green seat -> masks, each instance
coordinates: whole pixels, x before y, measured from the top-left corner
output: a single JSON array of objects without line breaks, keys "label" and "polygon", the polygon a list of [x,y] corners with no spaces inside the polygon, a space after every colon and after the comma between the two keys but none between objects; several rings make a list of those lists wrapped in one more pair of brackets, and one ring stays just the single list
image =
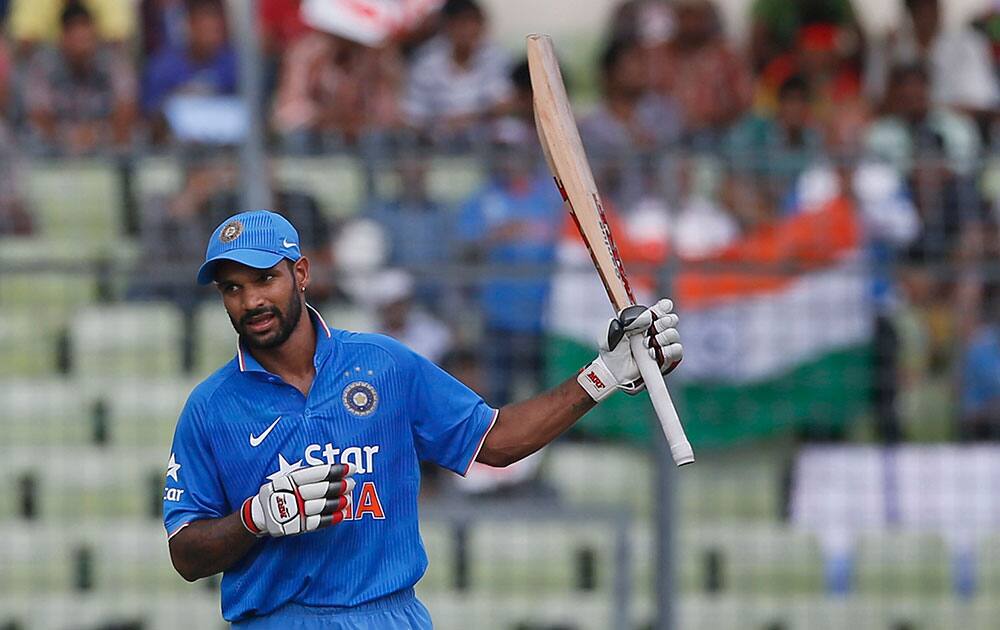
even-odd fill
[{"label": "green seat", "polygon": [[[605,507],[610,502],[625,504],[635,515],[647,515],[652,513],[653,473],[652,461],[648,453],[639,449],[601,444],[579,444],[562,441],[547,447],[544,451],[541,473],[544,480],[557,490],[561,499],[576,504],[599,504]],[[601,469],[601,475],[591,474],[597,465]]]},{"label": "green seat", "polygon": [[77,160],[49,160],[32,162],[26,170],[26,197],[31,200],[32,209],[41,220],[41,232],[47,236],[70,240],[79,240],[92,243],[112,244],[122,238],[121,219],[122,215],[121,204],[122,198],[120,177],[116,166],[109,161],[98,159],[81,159]]},{"label": "green seat", "polygon": [[60,343],[65,330],[64,323],[60,314],[44,309],[25,309],[5,307],[0,309],[0,377],[35,376],[49,376],[57,372]]},{"label": "green seat", "polygon": [[851,596],[835,597],[813,596],[776,596],[768,597],[690,595],[681,597],[676,627],[686,630],[715,630],[723,628],[756,629],[778,627],[788,630],[882,630],[905,627],[920,630],[991,630],[996,628],[1000,612],[1000,604],[984,599],[970,601],[949,597],[923,597],[915,596],[895,597]]},{"label": "green seat", "polygon": [[121,517],[156,519],[161,508],[163,483],[169,449],[159,446],[150,448],[81,446],[9,447],[5,444],[0,450],[0,486],[8,490],[0,494],[0,521],[17,518],[22,515],[20,499],[24,479],[32,480],[34,491],[32,495],[37,518],[45,522],[83,521]]},{"label": "green seat", "polygon": [[0,406],[4,411],[3,427],[6,446],[20,446],[84,445],[93,442],[95,429],[92,416],[93,400],[77,386],[65,380],[47,379],[13,379],[0,382]]},{"label": "green seat", "polygon": [[167,376],[180,374],[182,366],[183,321],[181,313],[170,303],[147,302],[92,307],[80,310],[72,319],[70,329],[71,354],[74,374],[87,378],[107,376]]},{"label": "green seat", "polygon": [[[754,594],[773,596],[822,593],[823,589],[823,563],[818,542],[813,536],[783,525],[749,521],[751,522],[699,523],[680,528],[676,548],[679,555],[679,577],[684,592],[704,592],[711,578],[719,580],[716,586],[722,593]],[[715,567],[718,573],[717,577],[708,575],[709,567]]]},{"label": "green seat", "polygon": [[599,521],[570,524],[562,522],[528,521],[517,522],[512,520],[507,522],[486,521],[473,525],[470,532],[471,576],[473,588],[493,594],[523,594],[570,593],[582,587],[580,573],[580,564],[585,556],[593,559],[593,587],[607,593],[611,587],[615,566],[612,527]]},{"label": "green seat", "polygon": [[951,592],[950,569],[950,556],[943,540],[939,535],[927,533],[903,531],[887,531],[863,535],[858,543],[856,557],[856,589],[859,593],[887,597],[901,594],[912,595],[946,594]]},{"label": "green seat", "polygon": [[349,216],[357,212],[362,202],[365,193],[364,178],[360,163],[356,158],[349,156],[325,156],[321,157],[285,157],[275,160],[274,166],[277,180],[282,187],[313,194],[324,213],[331,218]]},{"label": "green seat", "polygon": [[979,590],[984,596],[996,599],[1000,592],[1000,532],[982,540],[978,546],[976,557],[979,586]]},{"label": "green seat", "polygon": [[45,594],[35,593],[29,595],[0,593],[0,619],[17,621],[13,627],[36,629],[97,628],[132,627],[132,623],[140,622],[142,630],[175,630],[179,628],[222,630],[229,627],[221,618],[218,592],[197,584],[186,584],[182,592],[161,596],[157,593],[133,589],[115,592],[102,591],[98,592]]},{"label": "green seat", "polygon": [[195,374],[203,378],[212,373],[233,358],[236,351],[237,337],[225,309],[219,300],[211,300],[200,305],[195,315]]},{"label": "green seat", "polygon": [[420,533],[429,561],[428,567],[420,583],[425,592],[433,592],[452,591],[455,586],[455,559],[454,530],[445,522],[423,519],[420,524]]},{"label": "green seat", "polygon": [[171,196],[180,190],[183,183],[184,173],[179,159],[172,156],[147,156],[135,162],[135,189],[139,199],[146,199],[159,196]]},{"label": "green seat", "polygon": [[615,628],[609,598],[604,596],[596,597],[592,594],[567,593],[554,595],[547,593],[501,595],[489,593],[443,592],[426,592],[418,582],[417,594],[430,611],[436,630],[508,630],[520,628],[572,628],[576,630],[604,630]]},{"label": "green seat", "polygon": [[[429,198],[453,205],[467,198],[483,184],[484,176],[480,159],[460,156],[437,156],[422,161],[427,166],[426,183]],[[382,199],[393,199],[400,195],[402,184],[398,175],[390,164],[376,173],[376,183],[378,194]]]},{"label": "green seat", "polygon": [[98,282],[95,274],[47,271],[26,270],[14,272],[9,271],[0,273],[0,305],[8,305],[20,308],[44,309],[61,313],[66,313],[81,305],[92,303],[96,300]]},{"label": "green seat", "polygon": [[108,404],[110,441],[115,445],[157,448],[166,454],[171,444],[177,420],[188,396],[197,383],[190,380],[168,379],[129,379],[115,381],[101,388],[100,398]]}]

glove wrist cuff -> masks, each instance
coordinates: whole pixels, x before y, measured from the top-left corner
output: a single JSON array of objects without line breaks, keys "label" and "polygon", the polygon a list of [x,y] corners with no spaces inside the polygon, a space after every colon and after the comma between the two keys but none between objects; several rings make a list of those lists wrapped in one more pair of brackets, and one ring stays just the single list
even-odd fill
[{"label": "glove wrist cuff", "polygon": [[577,376],[577,381],[581,386],[595,402],[601,402],[615,391],[617,387],[617,381],[600,356],[582,369]]},{"label": "glove wrist cuff", "polygon": [[262,529],[257,527],[253,518],[253,500],[257,497],[249,497],[244,502],[240,511],[240,519],[243,525],[250,533],[259,538],[265,535],[265,533]]}]

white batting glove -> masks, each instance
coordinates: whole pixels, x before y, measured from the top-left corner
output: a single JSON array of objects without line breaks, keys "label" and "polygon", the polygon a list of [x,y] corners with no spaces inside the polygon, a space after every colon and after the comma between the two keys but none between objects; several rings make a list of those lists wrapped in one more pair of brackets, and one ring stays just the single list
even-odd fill
[{"label": "white batting glove", "polygon": [[351,477],[356,469],[350,464],[324,464],[300,469],[277,478],[261,486],[259,493],[246,499],[240,513],[244,527],[257,537],[269,536],[276,537],[304,533],[341,522],[345,518],[348,498],[356,483]]},{"label": "white batting glove", "polygon": [[619,313],[619,317],[610,319],[607,335],[600,339],[598,357],[583,369],[577,377],[579,383],[595,401],[600,402],[618,389],[632,395],[641,392],[645,387],[634,359],[627,338],[637,334],[645,334],[644,345],[652,358],[656,360],[663,374],[670,373],[682,359],[683,355],[679,332],[676,328],[679,318],[672,310],[674,305],[670,299],[662,299],[651,307],[644,310],[637,316],[625,309]]}]

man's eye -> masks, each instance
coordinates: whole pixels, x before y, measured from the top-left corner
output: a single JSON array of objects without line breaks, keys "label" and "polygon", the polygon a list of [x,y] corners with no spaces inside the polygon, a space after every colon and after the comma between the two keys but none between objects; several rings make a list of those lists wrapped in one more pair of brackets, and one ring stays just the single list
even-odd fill
[{"label": "man's eye", "polygon": [[265,282],[269,282],[275,278],[276,276],[273,274],[264,274],[263,278]]}]

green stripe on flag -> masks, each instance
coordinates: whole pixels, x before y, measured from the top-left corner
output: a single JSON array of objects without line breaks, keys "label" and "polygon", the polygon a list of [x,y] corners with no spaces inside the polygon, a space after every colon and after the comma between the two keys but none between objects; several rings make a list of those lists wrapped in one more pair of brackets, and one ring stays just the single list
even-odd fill
[{"label": "green stripe on flag", "polygon": [[[687,383],[680,387],[675,380],[670,389],[677,402],[688,437],[695,449],[726,446],[753,439],[767,437],[804,427],[827,429],[844,427],[868,408],[871,397],[871,345],[865,343],[828,353],[771,379],[753,383]],[[573,429],[580,434],[612,440],[645,441],[650,438],[651,410],[647,397],[643,394],[635,397],[615,395],[585,416]],[[577,342],[551,335],[547,344],[547,370],[550,384],[558,383],[594,358],[595,350]]]}]

